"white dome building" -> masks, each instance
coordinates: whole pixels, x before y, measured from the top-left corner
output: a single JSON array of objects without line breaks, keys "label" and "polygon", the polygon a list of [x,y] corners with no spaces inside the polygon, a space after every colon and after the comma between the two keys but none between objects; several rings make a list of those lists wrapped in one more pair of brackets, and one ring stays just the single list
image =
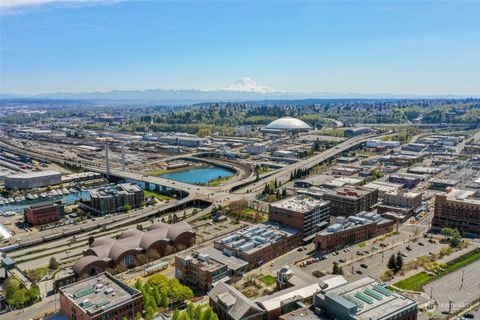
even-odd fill
[{"label": "white dome building", "polygon": [[290,117],[284,117],[271,122],[263,129],[266,131],[279,131],[298,132],[307,131],[312,129],[309,125],[302,121],[298,119]]}]

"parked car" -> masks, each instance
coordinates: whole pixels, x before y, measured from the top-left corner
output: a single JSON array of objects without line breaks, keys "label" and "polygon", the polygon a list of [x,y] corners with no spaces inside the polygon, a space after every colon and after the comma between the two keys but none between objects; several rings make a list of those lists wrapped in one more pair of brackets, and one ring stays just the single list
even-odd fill
[{"label": "parked car", "polygon": [[364,273],[360,270],[356,270],[356,273],[360,275]]},{"label": "parked car", "polygon": [[342,258],[342,259],[339,260],[339,262],[344,263],[346,262],[346,260]]},{"label": "parked car", "polygon": [[408,255],[408,254],[404,252],[400,252],[400,255],[403,257],[407,257]]},{"label": "parked car", "polygon": [[418,242],[418,245],[423,246],[425,245],[421,242]]},{"label": "parked car", "polygon": [[364,263],[363,263],[359,265],[363,268],[368,268],[368,265]]}]

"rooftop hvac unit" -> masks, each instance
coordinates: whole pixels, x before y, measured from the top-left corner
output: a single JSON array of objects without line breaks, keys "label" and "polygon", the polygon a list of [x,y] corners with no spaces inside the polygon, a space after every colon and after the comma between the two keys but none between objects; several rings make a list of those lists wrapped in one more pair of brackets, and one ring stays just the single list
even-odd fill
[{"label": "rooftop hvac unit", "polygon": [[105,294],[109,294],[114,293],[114,292],[113,288],[108,288],[105,290]]}]

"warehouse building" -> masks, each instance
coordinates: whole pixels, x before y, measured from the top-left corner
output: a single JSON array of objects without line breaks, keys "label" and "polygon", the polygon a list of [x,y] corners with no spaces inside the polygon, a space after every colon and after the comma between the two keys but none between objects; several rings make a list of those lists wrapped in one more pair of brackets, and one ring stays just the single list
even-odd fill
[{"label": "warehouse building", "polygon": [[60,172],[54,171],[38,171],[36,172],[20,173],[7,176],[4,178],[5,186],[8,189],[18,190],[19,189],[29,189],[57,185],[62,182]]},{"label": "warehouse building", "polygon": [[26,221],[33,226],[46,224],[56,222],[63,218],[64,214],[64,207],[63,203],[59,202],[48,204],[41,204],[33,205],[29,208],[25,208],[24,213]]}]

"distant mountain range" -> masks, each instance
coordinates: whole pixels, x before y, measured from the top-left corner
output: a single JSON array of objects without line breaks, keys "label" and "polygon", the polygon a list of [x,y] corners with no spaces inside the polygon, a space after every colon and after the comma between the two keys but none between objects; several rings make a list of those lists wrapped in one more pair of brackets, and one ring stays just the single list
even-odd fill
[{"label": "distant mountain range", "polygon": [[131,104],[135,103],[156,104],[160,103],[169,104],[192,104],[204,102],[219,102],[230,101],[234,102],[243,101],[276,100],[321,99],[395,99],[418,98],[451,98],[453,99],[469,97],[467,96],[445,95],[438,96],[430,95],[403,95],[383,93],[374,94],[354,93],[320,92],[287,92],[274,89],[259,85],[251,78],[245,77],[224,89],[216,90],[197,90],[193,89],[185,90],[170,90],[160,89],[138,90],[124,90],[85,92],[60,92],[31,95],[15,94],[0,94],[0,99],[45,99],[68,100],[82,100],[91,101],[99,103],[116,103]]}]

